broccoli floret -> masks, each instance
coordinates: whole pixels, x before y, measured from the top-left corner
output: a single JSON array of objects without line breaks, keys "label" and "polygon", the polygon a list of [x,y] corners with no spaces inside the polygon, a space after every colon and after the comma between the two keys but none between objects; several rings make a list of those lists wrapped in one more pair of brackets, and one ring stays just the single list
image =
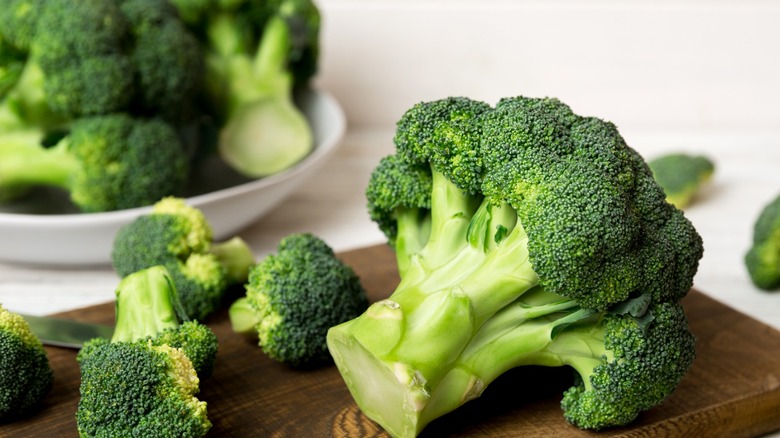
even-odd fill
[{"label": "broccoli floret", "polygon": [[[389,298],[373,304],[362,316],[330,329],[327,338],[330,352],[359,407],[394,436],[414,436],[433,420],[476,397],[502,372],[519,365],[572,366],[583,380],[564,395],[564,417],[581,428],[596,429],[625,424],[667,397],[685,374],[694,357],[694,344],[678,301],[688,293],[703,251],[701,238],[682,212],[669,204],[642,157],[625,143],[613,124],[596,118],[579,116],[557,99],[503,98],[493,107],[461,97],[417,104],[402,116],[395,135],[396,153],[379,163],[367,188],[369,210],[397,252],[401,282]],[[639,361],[630,368],[622,358]]]},{"label": "broccoli floret", "polygon": [[658,184],[664,189],[667,201],[681,209],[688,207],[694,200],[697,193],[712,179],[715,169],[714,162],[705,155],[694,155],[683,153],[671,153],[650,159],[648,164]]},{"label": "broccoli floret", "polygon": [[319,238],[309,233],[287,235],[279,244],[276,253],[269,255],[252,268],[246,288],[246,296],[238,299],[230,308],[229,316],[235,332],[256,335],[263,352],[273,359],[296,367],[319,365],[330,359],[325,339],[328,328],[356,317],[365,310],[368,302],[363,288],[358,277],[351,268],[338,259],[331,248]]},{"label": "broccoli floret", "polygon": [[174,4],[196,34],[201,36],[201,42],[206,58],[206,85],[210,106],[221,130],[218,148],[221,158],[234,169],[246,177],[261,177],[276,173],[298,162],[313,149],[313,136],[307,120],[293,102],[293,86],[305,84],[316,70],[318,53],[320,17],[318,9],[311,0],[288,0],[267,2],[239,1],[226,2],[193,0],[174,0]]},{"label": "broccoli floret", "polygon": [[80,436],[182,436],[193,437],[205,435],[211,426],[207,413],[206,403],[196,398],[201,378],[207,377],[212,371],[218,347],[216,335],[207,327],[194,321],[182,322],[177,311],[178,299],[173,281],[163,266],[157,266],[129,275],[121,281],[116,292],[116,326],[112,340],[98,339],[87,342],[77,356],[81,371],[80,398],[76,415],[78,429]]},{"label": "broccoli floret", "polygon": [[189,106],[198,93],[204,73],[203,57],[197,40],[179,18],[176,9],[166,2],[143,0],[83,0],[76,2],[65,0],[11,0],[0,13],[0,38],[26,55],[26,67],[33,71],[40,71],[40,81],[20,84],[19,94],[33,94],[45,103],[52,112],[67,119],[119,112],[130,112],[138,116],[159,116],[178,123],[187,120]]},{"label": "broccoli floret", "polygon": [[780,195],[764,206],[754,224],[752,244],[743,258],[749,275],[754,285],[764,290],[771,291],[780,288]]},{"label": "broccoli floret", "polygon": [[172,126],[160,120],[132,118],[124,113],[78,119],[73,123],[66,135],[50,147],[45,144],[48,138],[42,131],[36,129],[0,132],[0,191],[18,189],[39,185],[47,185],[67,190],[73,203],[85,212],[109,211],[149,205],[165,196],[177,193],[181,190],[188,174],[188,164],[179,138]]},{"label": "broccoli floret", "polygon": [[0,423],[12,421],[32,411],[51,390],[53,382],[53,374],[45,351],[41,342],[30,330],[29,326],[21,316],[0,306],[0,370]]},{"label": "broccoli floret", "polygon": [[255,261],[250,248],[241,238],[235,237],[225,242],[215,243],[211,226],[201,211],[187,204],[183,198],[165,197],[154,204],[152,212],[141,216],[119,229],[115,237],[111,254],[114,267],[120,277],[124,277],[140,270],[157,265],[164,265],[172,275],[186,313],[192,319],[203,320],[222,306],[229,287],[245,283],[248,277],[248,271]]},{"label": "broccoli floret", "polygon": [[192,118],[192,105],[201,86],[204,73],[204,60],[198,41],[179,18],[177,11],[169,2],[156,0],[122,0],[120,6],[132,29],[134,43],[131,58],[137,73],[138,103],[140,113],[161,115],[168,120],[187,120]]}]

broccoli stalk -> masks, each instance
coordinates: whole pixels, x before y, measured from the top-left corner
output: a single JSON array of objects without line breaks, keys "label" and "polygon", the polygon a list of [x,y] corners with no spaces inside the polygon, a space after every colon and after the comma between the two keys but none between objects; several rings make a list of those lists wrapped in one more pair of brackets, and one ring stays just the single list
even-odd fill
[{"label": "broccoli stalk", "polygon": [[211,428],[206,403],[196,398],[201,378],[211,374],[217,351],[217,338],[209,328],[196,322],[183,322],[180,318],[178,299],[173,281],[164,266],[157,266],[129,275],[121,281],[116,292],[116,329],[111,340],[97,339],[87,342],[77,356],[81,369],[80,397],[76,417],[79,434],[83,436],[203,436]]},{"label": "broccoli stalk", "polygon": [[480,395],[487,385],[506,370],[520,365],[571,366],[582,376],[563,398],[564,417],[581,428],[598,429],[627,423],[668,396],[688,369],[694,357],[694,344],[678,301],[689,291],[702,251],[702,241],[682,212],[669,205],[643,159],[625,144],[611,123],[576,115],[556,99],[504,98],[494,108],[462,97],[417,104],[400,119],[395,139],[396,153],[380,161],[366,189],[370,213],[396,250],[401,280],[389,298],[373,304],[362,316],[330,329],[326,340],[337,366],[359,407],[394,436],[415,436],[431,421]]},{"label": "broccoli stalk", "polygon": [[49,138],[42,129],[19,129],[0,133],[0,192],[7,194],[24,192],[28,188],[41,185],[59,187],[69,192],[71,201],[83,211],[92,212],[115,210],[149,205],[162,197],[179,191],[185,182],[188,166],[178,135],[170,125],[159,120],[136,119],[123,114],[83,118],[73,122],[68,133],[52,147],[46,147]]},{"label": "broccoli stalk", "polygon": [[[292,99],[293,78],[288,67],[288,54],[291,49],[292,31],[285,15],[293,13],[291,4],[287,2],[280,7],[278,15],[273,16],[266,22],[255,56],[230,56],[225,79],[229,85],[228,94],[227,121],[220,134],[219,152],[224,161],[244,175],[251,177],[260,177],[270,175],[285,169],[299,161],[311,151],[313,144],[312,132],[304,115],[295,105]],[[234,30],[235,24],[218,19],[213,27],[213,33],[217,39]],[[223,60],[211,58],[212,64]]]}]

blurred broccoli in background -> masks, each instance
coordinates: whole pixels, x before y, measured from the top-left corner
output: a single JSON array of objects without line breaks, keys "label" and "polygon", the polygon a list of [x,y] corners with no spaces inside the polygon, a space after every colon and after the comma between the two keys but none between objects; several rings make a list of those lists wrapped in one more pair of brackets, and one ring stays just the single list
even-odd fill
[{"label": "blurred broccoli in background", "polygon": [[316,71],[319,52],[319,38],[320,18],[319,10],[311,0],[274,0],[266,2],[247,0],[224,1],[216,0],[171,0],[185,21],[199,38],[206,58],[206,101],[221,130],[218,148],[221,158],[237,171],[248,177],[259,177],[269,175],[290,167],[308,154],[313,148],[313,137],[308,121],[293,102],[293,90],[295,86],[305,86]]},{"label": "blurred broccoli in background", "polygon": [[[18,130],[0,131],[0,199],[11,200],[22,196],[35,186],[51,186],[67,191],[72,202],[83,212],[97,212],[129,208],[152,204],[164,196],[181,192],[186,181],[189,167],[179,136],[170,125],[158,119],[135,118],[123,113],[84,117],[73,121],[67,133],[56,139],[47,138],[44,131],[33,128]],[[47,145],[48,140],[53,140],[51,145]]]},{"label": "blurred broccoli in background", "polygon": [[780,196],[778,196],[763,207],[754,225],[752,244],[744,258],[745,264],[750,277],[755,286],[768,291],[780,288]]},{"label": "blurred broccoli in background", "polygon": [[715,169],[713,161],[705,155],[694,155],[683,153],[671,153],[649,160],[648,163],[655,179],[664,190],[668,202],[681,209],[689,206],[705,184],[712,179]]},{"label": "blurred broccoli in background", "polygon": [[207,326],[180,318],[178,299],[173,281],[164,267],[156,266],[128,275],[119,284],[116,291],[116,328],[111,340],[100,338],[87,342],[77,356],[81,371],[80,398],[76,414],[79,436],[91,436],[198,437],[204,435],[212,427],[207,415],[207,404],[194,396],[199,392],[200,379],[210,375],[214,366],[218,347],[217,338]]},{"label": "blurred broccoli in background", "polygon": [[125,277],[137,271],[157,265],[164,265],[173,277],[186,314],[190,319],[203,320],[222,306],[228,287],[245,284],[249,269],[255,262],[251,249],[239,236],[218,244],[213,241],[213,229],[201,211],[189,205],[182,198],[166,197],[154,204],[152,213],[139,217],[119,230],[115,237],[111,254],[113,265],[119,276]]},{"label": "blurred broccoli in background", "polygon": [[53,374],[45,351],[41,342],[30,330],[29,326],[20,315],[9,311],[0,305],[0,363],[0,423],[12,421],[28,413],[50,392],[53,382]]},{"label": "blurred broccoli in background", "polygon": [[323,240],[309,233],[287,235],[278,245],[277,252],[266,257],[251,270],[246,288],[246,296],[237,300],[230,308],[230,319],[235,332],[257,336],[264,353],[273,359],[294,366],[307,366],[320,364],[331,359],[326,346],[326,335],[329,328],[355,317],[364,311],[368,305],[367,297],[358,277],[351,268],[338,259],[331,248]]},{"label": "blurred broccoli in background", "polygon": [[86,212],[107,211],[149,205],[164,196],[179,194],[184,188],[190,169],[191,145],[182,140],[183,126],[199,115],[193,104],[203,84],[204,60],[198,41],[179,18],[176,9],[166,1],[150,0],[5,0],[0,11],[0,200],[11,201],[24,196],[35,186],[54,186],[69,190],[74,205]]}]

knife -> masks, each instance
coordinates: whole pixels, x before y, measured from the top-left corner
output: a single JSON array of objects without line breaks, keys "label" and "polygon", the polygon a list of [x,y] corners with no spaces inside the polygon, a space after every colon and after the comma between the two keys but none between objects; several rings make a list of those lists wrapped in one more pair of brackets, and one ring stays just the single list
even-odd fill
[{"label": "knife", "polygon": [[43,316],[21,315],[29,325],[31,330],[41,341],[45,345],[62,347],[80,349],[86,341],[99,337],[109,339],[113,336],[114,327],[106,325],[80,322],[63,318]]}]

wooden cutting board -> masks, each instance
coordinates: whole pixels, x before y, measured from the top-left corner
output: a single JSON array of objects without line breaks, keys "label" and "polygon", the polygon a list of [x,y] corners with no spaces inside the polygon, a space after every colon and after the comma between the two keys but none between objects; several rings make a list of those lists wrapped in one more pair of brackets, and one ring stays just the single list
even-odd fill
[{"label": "wooden cutting board", "polygon": [[[479,399],[468,403],[454,413],[434,421],[423,433],[422,437],[507,437],[530,436],[538,437],[617,436],[671,437],[675,436],[722,437],[756,436],[780,429],[780,333],[693,290],[684,301],[692,330],[698,338],[697,358],[691,370],[671,397],[662,405],[644,413],[631,427],[591,433],[578,430],[563,421],[559,404],[562,391],[569,386],[569,372],[565,369],[526,368],[513,370],[492,384]],[[385,433],[358,410],[334,366],[311,370],[295,370],[268,360],[255,344],[232,333],[225,313],[221,312],[208,322],[221,341],[214,377],[202,381],[200,398],[208,402],[209,416],[214,425],[209,436],[225,437],[386,437]],[[77,437],[74,416],[78,401],[79,372],[73,349],[47,348],[55,376],[54,388],[37,415],[12,424],[0,425],[0,437]],[[398,280],[391,251],[383,245],[344,253],[340,256],[356,270],[373,300],[385,297],[392,291]],[[58,316],[98,323],[112,323],[114,316],[113,302],[64,313]]]}]

